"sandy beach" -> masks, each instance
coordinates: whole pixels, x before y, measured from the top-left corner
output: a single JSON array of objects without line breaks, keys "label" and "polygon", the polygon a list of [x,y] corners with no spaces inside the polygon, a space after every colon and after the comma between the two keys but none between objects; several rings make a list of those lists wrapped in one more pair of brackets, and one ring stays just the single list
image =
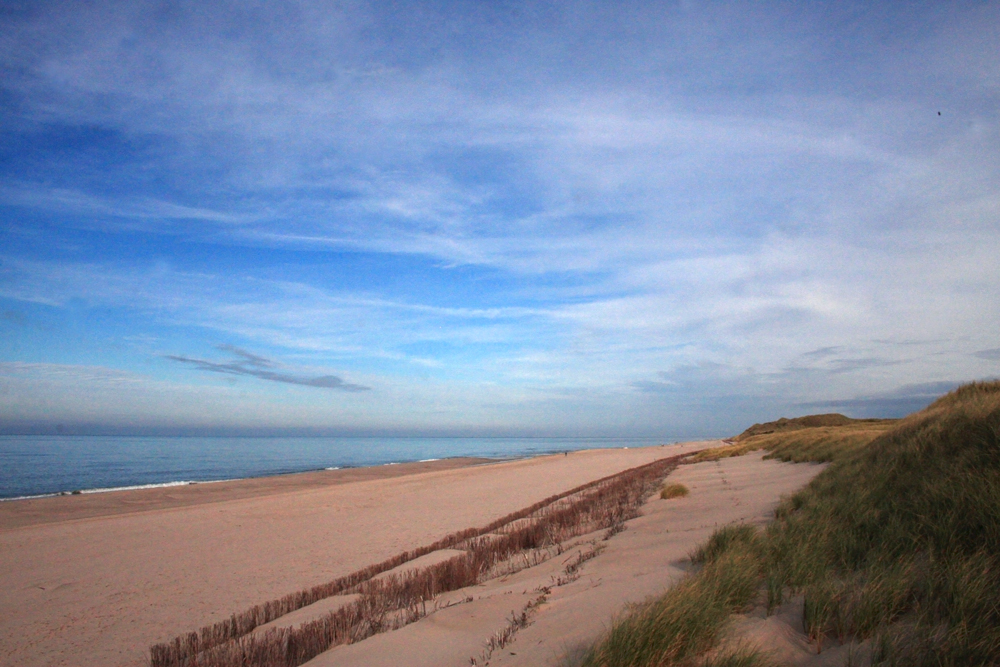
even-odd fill
[{"label": "sandy beach", "polygon": [[[691,489],[688,497],[663,501],[655,496],[644,504],[642,515],[628,522],[628,529],[606,541],[600,534],[581,535],[558,557],[519,572],[445,595],[434,603],[438,610],[417,622],[392,632],[377,635],[358,644],[336,647],[306,664],[310,667],[464,666],[476,658],[478,665],[504,665],[522,667],[561,667],[569,664],[606,631],[625,608],[665,591],[690,569],[688,555],[720,526],[735,522],[762,525],[771,519],[779,497],[800,489],[826,466],[814,464],[792,464],[763,459],[763,453],[681,466],[667,478]],[[750,641],[766,640],[766,647],[780,650],[783,664],[811,667],[843,664],[843,653],[827,652],[821,664],[793,621],[779,626],[774,618],[770,624],[784,634],[779,642],[754,628]],[[489,652],[488,641],[509,626],[509,619],[539,598],[539,591],[547,591],[542,604],[533,609],[527,627],[520,629],[509,644]],[[565,567],[583,554],[596,554],[584,563],[578,577],[565,577]],[[828,662],[834,656],[841,662]]]},{"label": "sandy beach", "polygon": [[[645,448],[592,450],[484,465],[472,460],[443,461],[178,487],[0,503],[0,659],[4,665],[29,667],[55,665],[133,666],[146,664],[148,646],[221,619],[246,607],[330,580],[461,529],[479,525],[586,482],[662,458],[718,444],[709,442]],[[784,491],[764,494],[775,500]]]}]

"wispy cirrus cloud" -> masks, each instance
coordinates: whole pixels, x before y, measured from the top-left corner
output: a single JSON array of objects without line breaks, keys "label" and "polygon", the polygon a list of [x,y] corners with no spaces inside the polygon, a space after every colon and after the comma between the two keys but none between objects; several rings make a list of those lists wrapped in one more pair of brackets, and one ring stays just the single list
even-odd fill
[{"label": "wispy cirrus cloud", "polygon": [[[519,270],[612,269],[641,259],[651,236],[700,237],[703,231],[738,238],[776,224],[822,228],[830,225],[802,192],[847,188],[854,194],[835,224],[864,229],[880,222],[871,217],[902,220],[887,193],[954,202],[953,188],[968,189],[969,181],[939,175],[971,172],[970,163],[985,163],[981,130],[953,127],[920,147],[908,140],[923,112],[913,100],[858,99],[847,85],[831,94],[799,96],[793,85],[811,81],[814,73],[785,64],[789,89],[742,95],[738,113],[721,98],[702,100],[682,85],[672,94],[654,94],[640,85],[651,75],[629,67],[587,93],[573,68],[541,70],[519,86],[488,86],[517,62],[568,36],[521,23],[507,37],[527,49],[500,69],[473,50],[432,56],[412,34],[387,52],[352,33],[350,28],[385,20],[378,7],[363,3],[320,21],[316,9],[295,8],[265,55],[251,30],[232,40],[201,40],[191,15],[172,16],[169,41],[155,32],[136,43],[134,33],[142,2],[128,8],[80,10],[79,24],[102,27],[39,43],[12,38],[10,54],[27,78],[8,83],[30,100],[48,91],[46,114],[61,113],[129,134],[160,134],[176,139],[178,157],[193,176],[183,188],[214,200],[221,190],[246,194],[268,188],[274,199],[238,196],[240,207],[257,204],[262,223],[237,233],[251,239],[433,255],[448,262],[489,264]],[[609,45],[608,61],[625,67],[640,44],[717,40],[716,28],[680,11],[654,21],[646,7],[633,44]],[[114,210],[211,220],[231,212],[129,204],[128,195]],[[793,31],[771,47],[792,57],[813,40]],[[47,33],[40,14],[21,27],[34,40]],[[212,12],[214,20],[246,29],[238,12]],[[205,163],[214,164],[225,180],[197,177]],[[477,32],[486,9],[467,16],[467,30]],[[602,27],[586,21],[579,27],[600,38]],[[884,55],[899,67],[900,54],[889,44]],[[795,201],[795,206],[761,206],[764,200]],[[677,52],[659,57],[697,66]],[[121,104],[100,105],[91,96],[110,97]],[[318,68],[313,48],[330,55]],[[498,47],[492,39],[479,43],[488,52]],[[640,20],[627,12],[618,18],[629,23]],[[771,59],[751,50],[752,62]],[[746,220],[752,210],[760,209],[760,219]],[[163,69],[139,67],[147,59]],[[952,30],[970,29],[953,19]],[[727,57],[709,50],[711,61]]]},{"label": "wispy cirrus cloud", "polygon": [[[578,412],[641,415],[646,428],[681,418],[668,404],[766,398],[776,410],[814,401],[879,395],[907,383],[977,377],[994,369],[1000,218],[1000,126],[994,32],[999,10],[988,4],[900,9],[694,6],[689,3],[563,4],[420,3],[416,5],[219,2],[164,11],[151,0],[71,5],[42,0],[7,16],[0,31],[1,215],[0,297],[54,320],[85,322],[92,341],[116,341],[122,330],[163,340],[182,328],[170,367],[331,389],[412,382],[392,408],[404,412],[446,405],[450,415],[547,415],[532,405],[578,406]],[[45,347],[25,335],[1,350],[12,360]],[[240,344],[222,361],[204,352],[221,339]],[[419,402],[429,374],[442,383],[433,398]],[[309,368],[344,368],[357,384]],[[931,342],[911,346],[883,344],[912,338]],[[63,347],[51,340],[41,356]]]},{"label": "wispy cirrus cloud", "polygon": [[128,371],[102,366],[47,363],[17,362],[0,362],[0,376],[17,377],[30,377],[41,381],[76,382],[84,384],[103,386],[134,385],[142,383],[145,379],[141,375]]},{"label": "wispy cirrus cloud", "polygon": [[46,187],[36,184],[15,182],[0,185],[0,204],[4,204],[79,216],[112,218],[128,220],[184,220],[217,223],[227,225],[243,224],[253,221],[253,217],[236,213],[182,205],[173,202],[146,196],[121,198],[98,195],[75,189]]}]

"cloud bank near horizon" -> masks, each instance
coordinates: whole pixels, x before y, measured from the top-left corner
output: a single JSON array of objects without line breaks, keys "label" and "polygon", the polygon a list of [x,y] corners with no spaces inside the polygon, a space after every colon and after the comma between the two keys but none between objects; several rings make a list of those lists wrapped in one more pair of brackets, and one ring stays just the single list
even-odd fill
[{"label": "cloud bank near horizon", "polygon": [[[826,406],[858,416],[895,416],[926,399],[906,389],[998,376],[1000,249],[1000,66],[995,56],[1000,9],[983,3],[760,7],[691,3],[422,3],[404,6],[369,3],[170,4],[132,0],[90,6],[45,2],[9,6],[0,33],[0,217],[0,412],[9,423],[174,423],[194,426],[518,433],[731,434],[750,423]],[[232,360],[210,360],[225,343]]]}]

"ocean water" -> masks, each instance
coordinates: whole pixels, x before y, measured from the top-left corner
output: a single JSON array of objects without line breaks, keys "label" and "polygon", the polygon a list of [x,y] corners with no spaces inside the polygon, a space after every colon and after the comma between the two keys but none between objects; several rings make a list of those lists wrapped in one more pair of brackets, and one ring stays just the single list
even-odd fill
[{"label": "ocean water", "polygon": [[24,498],[76,491],[92,492],[123,488],[256,477],[329,468],[361,467],[462,456],[507,458],[592,448],[648,446],[669,442],[662,439],[634,438],[598,439],[572,438],[498,438],[312,437],[290,438],[200,437],[10,436],[0,436],[0,499]]}]

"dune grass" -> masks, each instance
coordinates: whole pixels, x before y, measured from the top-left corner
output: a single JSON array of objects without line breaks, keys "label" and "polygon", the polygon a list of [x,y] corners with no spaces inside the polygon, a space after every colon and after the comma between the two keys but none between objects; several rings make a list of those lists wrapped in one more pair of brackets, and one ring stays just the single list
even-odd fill
[{"label": "dune grass", "polygon": [[583,665],[594,667],[622,667],[638,665],[660,665],[685,663],[713,647],[729,615],[750,603],[757,594],[759,561],[747,542],[727,542],[724,550],[705,555],[704,565],[700,571],[684,579],[664,595],[624,618],[614,626],[606,638],[585,657]]},{"label": "dune grass", "polygon": [[744,524],[730,524],[717,530],[704,545],[699,546],[690,556],[692,563],[700,564],[713,562],[726,553],[733,550],[738,550],[755,553],[759,546],[759,538],[757,530],[753,526]]},{"label": "dune grass", "polygon": [[[763,591],[771,610],[789,592],[804,593],[803,626],[820,652],[826,639],[873,640],[873,664],[926,666],[997,665],[1000,654],[1000,381],[965,385],[919,412],[891,426],[865,444],[872,428],[857,425],[807,427],[788,432],[753,435],[745,440],[780,437],[783,455],[792,460],[833,459],[833,463],[804,489],[778,506],[776,520],[761,532],[741,525],[723,528],[692,556],[703,568],[656,601],[622,620],[587,658],[590,666],[684,664],[712,646],[726,620],[721,610],[731,610]],[[746,580],[735,586],[726,563],[739,563]],[[847,428],[839,441],[833,433],[820,430]],[[699,619],[698,627],[688,628],[688,613]]]},{"label": "dune grass", "polygon": [[805,592],[807,628],[819,645],[826,636],[876,638],[875,664],[942,665],[995,664],[1000,653],[1000,382],[969,384],[947,395],[856,452],[840,460],[779,509],[779,519],[767,530],[768,562],[786,586]]},{"label": "dune grass", "polygon": [[[828,462],[862,448],[897,425],[899,420],[853,420],[837,415],[846,421],[837,426],[826,425],[787,427],[781,430],[759,432],[761,425],[756,425],[722,446],[703,450],[689,457],[688,463],[718,460],[742,455],[762,449],[769,453],[764,458],[798,462]],[[814,423],[806,416],[797,420],[783,420],[789,423]]]},{"label": "dune grass", "polygon": [[765,458],[797,462],[831,462],[838,458],[860,450],[897,425],[897,420],[883,420],[875,423],[867,421],[835,427],[813,427],[785,433],[778,433],[755,436],[744,441],[769,451]]},{"label": "dune grass", "polygon": [[697,452],[688,457],[686,463],[696,463],[708,461],[714,461],[722,459],[741,456],[751,452],[762,448],[754,442],[734,442],[730,441],[723,446],[706,449]]},{"label": "dune grass", "polygon": [[699,662],[694,663],[695,667],[777,667],[777,665],[766,653],[752,647],[743,647],[715,656],[709,657]]},{"label": "dune grass", "polygon": [[663,486],[660,493],[660,499],[671,499],[683,497],[689,495],[689,489],[682,484],[676,483],[671,483]]}]

